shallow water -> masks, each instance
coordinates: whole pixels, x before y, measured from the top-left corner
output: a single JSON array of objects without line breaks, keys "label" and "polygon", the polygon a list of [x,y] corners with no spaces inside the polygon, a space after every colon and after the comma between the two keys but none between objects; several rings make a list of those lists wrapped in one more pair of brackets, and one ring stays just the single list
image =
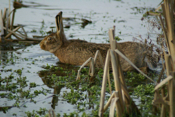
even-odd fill
[{"label": "shallow water", "polygon": [[[54,18],[58,12],[63,11],[63,17],[70,17],[74,20],[63,20],[64,24],[65,25],[69,24],[71,28],[65,29],[65,33],[68,39],[83,39],[87,41],[99,43],[108,43],[108,30],[114,26],[116,26],[115,35],[120,37],[122,39],[121,42],[126,41],[133,41],[133,37],[138,37],[140,34],[144,40],[149,35],[150,35],[148,22],[144,20],[142,22],[141,20],[143,13],[152,8],[156,8],[160,1],[161,0],[154,0],[154,2],[151,0],[131,0],[133,1],[127,0],[118,1],[112,0],[59,0],[61,1],[53,0],[26,0],[22,3],[31,6],[26,8],[17,9],[15,16],[15,20],[14,24],[20,24],[25,25],[24,27],[29,37],[35,35],[42,36],[40,31],[46,32],[51,30],[50,26],[51,27],[55,27],[55,19]],[[39,71],[44,70],[43,65],[54,65],[64,67],[68,65],[56,64],[59,60],[55,56],[48,52],[44,51],[40,49],[39,44],[30,46],[24,47],[15,51],[1,51],[1,61],[0,70],[8,69],[12,69],[12,71],[8,72],[1,71],[1,77],[2,79],[8,76],[12,73],[14,73],[14,76],[19,77],[14,72],[14,70],[21,69],[23,68],[22,72],[22,76],[26,76],[28,83],[35,82],[38,86],[32,89],[31,91],[37,90],[41,90],[42,88],[50,90],[50,93],[47,93],[47,95],[40,94],[33,99],[37,101],[36,104],[30,102],[26,99],[21,99],[20,105],[26,104],[28,106],[24,108],[16,108],[16,107],[9,109],[6,113],[0,112],[1,117],[11,116],[15,113],[17,113],[17,116],[26,116],[25,111],[39,110],[40,107],[48,109],[51,109],[53,95],[54,89],[49,87],[43,83],[42,78],[38,74]],[[76,111],[76,108],[71,104],[63,100],[63,102],[60,98],[55,107],[55,112],[61,114]],[[9,100],[5,98],[1,98],[0,103],[1,107],[10,106],[14,104],[15,100]],[[0,0],[0,9],[2,9],[9,6],[8,0]],[[91,23],[82,28],[82,18],[93,21]],[[14,64],[3,62],[3,59],[8,59],[12,58],[15,60]],[[61,92],[65,91],[69,91],[70,90],[62,87]],[[156,36],[152,34],[153,41],[157,40],[153,38]],[[28,90],[29,88],[28,86],[23,90]],[[141,9],[139,12],[136,7]],[[56,29],[52,29],[55,31]],[[3,91],[0,93],[4,93]],[[31,31],[36,30],[33,32]]]}]

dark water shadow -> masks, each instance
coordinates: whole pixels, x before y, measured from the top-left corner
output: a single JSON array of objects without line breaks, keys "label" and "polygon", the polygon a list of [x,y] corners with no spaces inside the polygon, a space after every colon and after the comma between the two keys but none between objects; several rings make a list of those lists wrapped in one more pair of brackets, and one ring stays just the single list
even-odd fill
[{"label": "dark water shadow", "polygon": [[[39,71],[38,75],[42,80],[44,84],[50,88],[54,89],[53,94],[52,100],[51,102],[51,106],[54,110],[55,109],[57,105],[58,107],[58,102],[63,100],[59,100],[63,98],[61,97],[60,96],[61,90],[64,88],[72,90],[71,89],[69,86],[74,87],[74,89],[75,91],[80,89],[81,88],[81,84],[87,84],[87,88],[89,88],[89,89],[95,85],[100,83],[96,80],[95,79],[93,80],[86,78],[81,81],[83,82],[76,81],[76,75],[74,73],[75,71],[76,73],[79,68],[79,67],[71,65],[64,64],[59,62],[57,62],[57,66],[52,66],[50,69],[48,66],[42,67],[46,69],[45,70]],[[74,78],[75,79],[68,79],[68,81],[61,83],[63,84],[56,85],[54,81],[52,80],[51,75],[54,74],[59,77],[59,76],[64,77],[62,76],[72,77],[73,74]],[[94,103],[92,99],[91,98],[94,94],[93,92],[86,90],[81,91],[79,92],[82,93],[87,92],[87,96],[86,98],[88,101],[89,102],[86,108],[89,109],[94,109]],[[66,102],[72,105],[76,103],[75,102],[71,102],[70,100],[66,100]],[[78,103],[78,101],[80,102],[85,99],[80,98],[80,99],[77,100]],[[57,68],[59,69],[56,69]]]}]

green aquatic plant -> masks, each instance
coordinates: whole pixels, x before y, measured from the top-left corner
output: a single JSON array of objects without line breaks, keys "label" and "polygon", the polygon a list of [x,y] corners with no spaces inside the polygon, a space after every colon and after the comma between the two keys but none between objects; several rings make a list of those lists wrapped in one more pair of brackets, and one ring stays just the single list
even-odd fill
[{"label": "green aquatic plant", "polygon": [[47,26],[45,24],[44,19],[41,23],[41,26],[39,30],[40,33],[43,37],[46,33],[47,35],[46,31],[43,30],[45,30]]},{"label": "green aquatic plant", "polygon": [[117,36],[116,35],[115,40],[119,41],[122,40],[122,39]]}]

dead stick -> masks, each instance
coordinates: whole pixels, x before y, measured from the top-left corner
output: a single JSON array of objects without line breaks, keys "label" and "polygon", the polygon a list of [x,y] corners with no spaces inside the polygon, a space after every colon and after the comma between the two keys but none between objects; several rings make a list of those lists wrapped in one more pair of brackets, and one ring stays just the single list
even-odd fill
[{"label": "dead stick", "polygon": [[106,56],[106,59],[104,69],[103,77],[102,86],[100,100],[99,114],[100,117],[102,117],[103,116],[104,108],[105,94],[106,90],[107,76],[108,69],[109,65],[109,56],[110,58],[109,51],[110,53],[109,49]]},{"label": "dead stick", "polygon": [[[26,37],[20,34],[15,33],[15,32],[10,30],[10,29],[7,30],[12,33],[14,33],[12,34],[20,37],[24,38]],[[2,28],[7,29],[5,27]]]},{"label": "dead stick", "polygon": [[114,51],[110,50],[111,60],[112,67],[114,79],[115,89],[115,91],[118,91],[120,101],[119,101],[121,108],[122,112],[120,113],[124,113],[124,105],[121,89],[121,82],[119,78],[119,75],[116,61],[114,60],[116,60]]},{"label": "dead stick", "polygon": [[[12,35],[14,33],[10,32],[9,34],[5,36],[6,39]],[[15,32],[21,27],[16,27],[16,28],[11,31]]]},{"label": "dead stick", "polygon": [[14,20],[16,9],[14,9],[11,22],[11,26],[10,28],[12,31],[13,28]]},{"label": "dead stick", "polygon": [[124,59],[129,63],[138,71],[147,78],[155,84],[156,84],[153,80],[144,73],[138,68],[125,56],[117,49],[114,51],[117,53]]},{"label": "dead stick", "polygon": [[157,81],[157,83],[160,83],[160,81],[164,72],[164,67],[163,67],[159,75],[159,77]]},{"label": "dead stick", "polygon": [[27,38],[27,34],[23,27],[21,27],[25,35],[25,38]]}]

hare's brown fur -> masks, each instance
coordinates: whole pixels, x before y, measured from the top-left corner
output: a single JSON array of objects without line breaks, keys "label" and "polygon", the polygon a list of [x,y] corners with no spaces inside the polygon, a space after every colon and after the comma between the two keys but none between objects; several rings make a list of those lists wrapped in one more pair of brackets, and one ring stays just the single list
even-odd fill
[{"label": "hare's brown fur", "polygon": [[[48,51],[49,51],[59,58],[59,60],[60,62],[74,65],[81,65],[89,58],[94,56],[97,50],[100,50],[100,54],[101,53],[104,61],[107,53],[107,51],[110,47],[110,45],[108,44],[104,44],[90,43],[86,41],[80,40],[67,40],[64,33],[62,19],[62,12],[61,12],[56,16],[57,32],[55,33],[53,33],[43,39],[40,44],[41,49]],[[143,61],[144,57],[144,53],[145,49],[143,45],[136,42],[124,42],[122,43],[118,43],[118,44],[126,56],[127,57],[139,68],[147,66],[145,65],[147,64]],[[124,71],[133,70],[134,68],[128,63],[123,59],[121,58],[120,62]],[[98,62],[97,60],[97,64],[101,64]]]}]

